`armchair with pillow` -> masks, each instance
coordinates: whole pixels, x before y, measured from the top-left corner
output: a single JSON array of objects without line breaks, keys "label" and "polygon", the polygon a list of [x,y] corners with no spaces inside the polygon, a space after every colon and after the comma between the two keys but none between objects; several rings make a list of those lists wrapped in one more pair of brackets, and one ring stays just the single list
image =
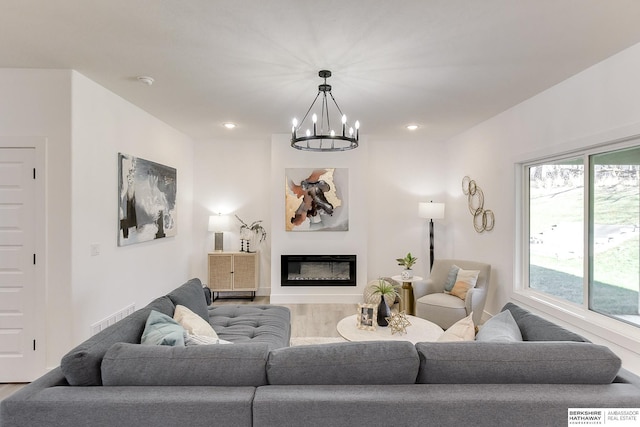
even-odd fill
[{"label": "armchair with pillow", "polygon": [[486,300],[490,279],[491,268],[489,264],[471,261],[448,259],[435,259],[430,276],[426,281],[413,282],[416,312],[416,316],[434,322],[445,330],[459,320],[468,316],[473,312],[473,321],[476,326],[480,323]]}]

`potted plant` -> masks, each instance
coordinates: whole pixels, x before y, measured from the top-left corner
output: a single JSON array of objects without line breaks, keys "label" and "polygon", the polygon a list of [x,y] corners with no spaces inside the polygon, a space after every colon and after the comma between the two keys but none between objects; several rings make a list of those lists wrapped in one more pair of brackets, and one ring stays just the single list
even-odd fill
[{"label": "potted plant", "polygon": [[380,295],[380,301],[377,314],[377,322],[379,326],[387,326],[389,322],[385,319],[391,315],[391,311],[390,307],[395,303],[396,299],[400,297],[398,290],[398,285],[394,285],[382,278],[379,278],[377,284],[373,286],[373,295]]},{"label": "potted plant", "polygon": [[413,277],[413,273],[411,267],[417,262],[417,258],[412,256],[410,252],[403,258],[397,258],[396,260],[400,266],[404,266],[406,268],[401,273],[402,279],[409,279]]},{"label": "potted plant", "polygon": [[[247,240],[247,245],[246,252],[251,252],[250,247],[250,242],[253,242],[255,247],[266,239],[267,233],[262,224],[262,220],[255,221],[250,224],[248,224],[241,219],[237,214],[235,216],[241,224],[240,228],[240,232],[241,240]],[[242,252],[245,249],[241,249]]]}]

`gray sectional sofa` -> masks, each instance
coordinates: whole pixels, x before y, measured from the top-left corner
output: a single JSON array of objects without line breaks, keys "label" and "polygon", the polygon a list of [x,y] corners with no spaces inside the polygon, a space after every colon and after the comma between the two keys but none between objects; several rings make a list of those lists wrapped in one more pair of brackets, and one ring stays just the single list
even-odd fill
[{"label": "gray sectional sofa", "polygon": [[[620,368],[620,361],[613,353],[510,303],[504,308],[511,312],[522,334],[523,342],[486,342],[412,343],[397,341],[359,342],[290,347],[290,313],[285,307],[248,305],[207,307],[200,280],[195,278],[77,346],[62,359],[62,365],[0,402],[0,424],[4,427],[47,426],[358,426],[385,424],[404,426],[436,425],[441,426],[538,426],[567,425],[568,408],[640,408],[640,378]],[[151,309],[170,315],[180,303],[210,322],[220,337],[234,344],[178,347],[139,345],[140,338]]]}]

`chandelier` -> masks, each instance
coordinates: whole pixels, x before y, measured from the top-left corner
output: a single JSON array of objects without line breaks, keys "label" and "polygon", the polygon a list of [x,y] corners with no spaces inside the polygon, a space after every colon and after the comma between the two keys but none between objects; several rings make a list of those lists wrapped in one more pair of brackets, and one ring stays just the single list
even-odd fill
[{"label": "chandelier", "polygon": [[[358,147],[359,135],[359,121],[355,122],[353,128],[348,124],[346,115],[340,109],[331,91],[332,87],[327,82],[327,78],[331,77],[331,71],[327,70],[321,70],[318,74],[320,78],[324,78],[324,83],[319,85],[316,97],[300,122],[294,117],[292,124],[292,130],[291,147],[305,151],[315,151],[320,152],[343,151],[350,150]],[[339,115],[334,113],[335,117],[339,117],[341,124],[341,128],[337,133],[331,126],[329,111],[329,101],[326,95],[329,95],[335,106]],[[312,126],[299,136],[297,136],[317,101],[321,96],[320,119],[318,122],[318,114],[313,113],[311,117]]]}]

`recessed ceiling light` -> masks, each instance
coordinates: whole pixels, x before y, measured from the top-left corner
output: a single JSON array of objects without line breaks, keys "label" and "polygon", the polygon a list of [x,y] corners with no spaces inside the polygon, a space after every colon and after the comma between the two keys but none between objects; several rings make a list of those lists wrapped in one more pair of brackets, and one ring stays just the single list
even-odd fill
[{"label": "recessed ceiling light", "polygon": [[140,82],[146,85],[151,86],[154,82],[154,78],[149,76],[138,76],[137,79]]},{"label": "recessed ceiling light", "polygon": [[419,128],[420,127],[416,124],[410,124],[406,126],[407,129],[413,131]]},{"label": "recessed ceiling light", "polygon": [[236,125],[235,123],[227,122],[228,123],[224,123],[223,126],[228,129],[233,129],[237,126]]}]

